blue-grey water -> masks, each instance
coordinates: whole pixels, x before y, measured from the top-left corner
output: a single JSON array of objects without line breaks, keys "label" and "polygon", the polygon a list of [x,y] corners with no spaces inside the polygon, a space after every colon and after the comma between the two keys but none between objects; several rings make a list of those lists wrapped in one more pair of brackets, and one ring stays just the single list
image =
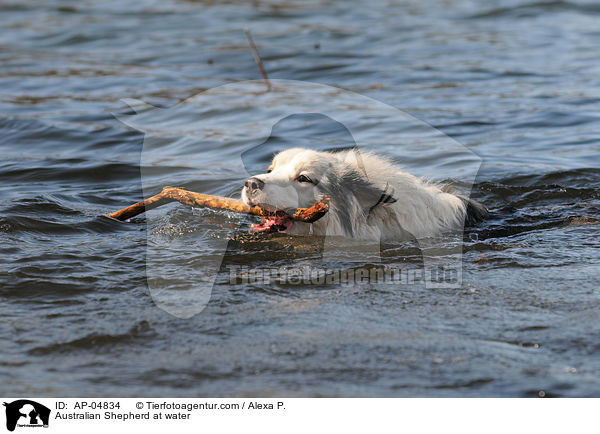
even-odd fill
[{"label": "blue-grey water", "polygon": [[[0,0],[0,338],[0,396],[445,396],[477,397],[600,396],[599,228],[600,214],[600,5],[586,1],[326,1],[79,1],[14,2]],[[253,119],[263,115],[249,103],[244,110],[209,99],[218,109],[185,111],[150,126],[168,132],[150,145],[143,133],[116,119],[134,113],[122,98],[137,99],[161,108],[179,110],[189,98],[218,86],[261,78],[242,29],[249,27],[271,78],[309,82],[342,88],[383,102],[439,130],[483,160],[471,194],[493,210],[489,219],[465,234],[461,288],[429,289],[416,285],[330,285],[229,283],[226,266],[310,266],[349,269],[364,265],[349,257],[322,259],[312,241],[271,235],[259,240],[244,235],[253,218],[170,205],[160,209],[160,219],[147,222],[143,215],[125,224],[100,216],[135,202],[164,185],[179,185],[205,193],[235,196],[250,171],[265,169],[274,149],[322,140],[325,147],[348,142],[347,130],[310,114],[281,121],[263,146],[250,139]],[[156,234],[176,244],[182,257],[201,262],[209,254],[203,236],[207,227],[216,232],[229,228],[222,271],[205,310],[185,320],[159,309],[150,294],[147,245]],[[357,120],[360,133],[373,138],[370,148],[391,158],[410,172],[460,184],[465,158],[439,147],[444,163],[378,133],[384,119],[363,116],[360,105],[345,108]],[[424,263],[419,249],[408,242],[382,246],[382,261],[419,269]],[[204,121],[193,147],[172,131]],[[324,95],[308,90],[302,97],[326,102]],[[233,138],[209,130],[219,123]],[[191,159],[189,164],[173,164],[173,155]]]}]

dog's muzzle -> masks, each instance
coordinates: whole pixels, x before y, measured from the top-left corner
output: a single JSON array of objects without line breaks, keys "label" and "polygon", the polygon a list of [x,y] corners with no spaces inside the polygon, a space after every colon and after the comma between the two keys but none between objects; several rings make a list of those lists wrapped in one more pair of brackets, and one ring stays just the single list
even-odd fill
[{"label": "dog's muzzle", "polygon": [[244,184],[244,185],[250,193],[256,190],[262,190],[264,186],[264,182],[261,180],[255,177],[250,177]]},{"label": "dog's muzzle", "polygon": [[253,201],[256,197],[262,190],[265,184],[263,181],[255,177],[252,177],[245,181],[244,186],[244,192],[250,206]]},{"label": "dog's muzzle", "polygon": [[[274,215],[269,214],[264,216],[261,223],[252,225],[252,230],[255,232],[271,233],[276,232],[286,232],[293,224],[292,218],[288,215]],[[242,197],[247,204],[251,206],[255,206],[257,205],[264,209],[265,204],[255,202],[256,198],[262,191],[265,185],[265,182],[256,177],[252,177],[245,181],[242,193]]]}]

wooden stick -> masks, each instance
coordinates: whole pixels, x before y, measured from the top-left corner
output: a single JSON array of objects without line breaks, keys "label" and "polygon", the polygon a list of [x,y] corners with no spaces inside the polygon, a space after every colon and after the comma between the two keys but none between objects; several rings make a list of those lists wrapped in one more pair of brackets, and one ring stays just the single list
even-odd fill
[{"label": "wooden stick", "polygon": [[329,208],[329,200],[326,196],[310,208],[298,208],[291,214],[281,210],[275,211],[268,211],[258,206],[252,207],[245,204],[240,200],[236,199],[198,193],[180,188],[166,186],[160,193],[145,200],[113,213],[106,216],[123,221],[138,215],[146,211],[160,206],[170,202],[177,201],[187,205],[201,207],[210,207],[216,209],[221,209],[261,216],[273,216],[288,217],[294,220],[301,221],[307,223],[312,223],[325,215]]},{"label": "wooden stick", "polygon": [[248,40],[250,48],[252,52],[254,59],[258,66],[261,74],[265,82],[268,91],[272,90],[271,89],[271,84],[269,80],[266,72],[264,68],[256,47],[250,34],[249,30],[245,27],[244,31]]}]

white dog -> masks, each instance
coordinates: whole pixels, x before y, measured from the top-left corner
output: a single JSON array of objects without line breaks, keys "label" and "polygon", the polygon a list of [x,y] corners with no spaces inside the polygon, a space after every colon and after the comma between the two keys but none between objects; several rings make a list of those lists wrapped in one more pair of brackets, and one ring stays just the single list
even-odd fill
[{"label": "white dog", "polygon": [[242,200],[249,206],[259,206],[271,210],[286,210],[313,206],[324,194],[330,198],[330,210],[324,217],[311,224],[280,217],[267,218],[260,224],[252,226],[255,231],[341,236],[369,240],[401,240],[428,237],[463,228],[465,224],[472,224],[484,218],[488,211],[484,206],[472,200],[450,193],[442,186],[430,183],[400,170],[387,160],[370,153],[360,153],[356,150],[333,153],[293,147],[276,155],[266,173],[252,177],[246,181],[242,193]]}]

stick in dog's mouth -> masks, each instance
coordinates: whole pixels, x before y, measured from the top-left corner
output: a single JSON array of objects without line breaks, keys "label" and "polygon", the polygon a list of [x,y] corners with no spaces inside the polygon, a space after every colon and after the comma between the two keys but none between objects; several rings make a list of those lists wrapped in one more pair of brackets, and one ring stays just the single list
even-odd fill
[{"label": "stick in dog's mouth", "polygon": [[275,208],[266,203],[255,204],[249,203],[249,206],[253,207],[258,207],[261,211],[261,223],[251,225],[251,230],[254,232],[267,233],[286,232],[293,224],[292,216],[296,209],[287,209],[287,210]]},{"label": "stick in dog's mouth", "polygon": [[258,206],[262,211],[262,222],[251,226],[252,230],[256,232],[272,233],[279,232],[285,232],[291,228],[295,221],[300,221],[306,223],[312,223],[323,217],[328,210],[329,206],[329,199],[324,195],[319,202],[309,208],[303,208],[283,210],[279,209],[275,210],[270,209],[270,207],[263,205]]},{"label": "stick in dog's mouth", "polygon": [[107,215],[109,217],[123,221],[136,216],[146,211],[173,201],[177,201],[190,206],[209,207],[215,209],[221,209],[256,215],[263,217],[262,223],[253,225],[253,229],[259,232],[280,232],[289,229],[295,220],[307,223],[313,223],[325,215],[329,209],[329,198],[324,196],[315,204],[309,208],[299,208],[286,211],[280,210],[270,211],[265,208],[257,206],[252,207],[244,204],[241,200],[203,194],[194,192],[180,188],[166,187],[160,193],[145,200]]},{"label": "stick in dog's mouth", "polygon": [[263,217],[261,223],[252,225],[251,227],[253,231],[258,232],[272,233],[277,232],[284,232],[288,230],[293,224],[293,219],[289,216],[278,216],[276,215],[274,216]]}]

